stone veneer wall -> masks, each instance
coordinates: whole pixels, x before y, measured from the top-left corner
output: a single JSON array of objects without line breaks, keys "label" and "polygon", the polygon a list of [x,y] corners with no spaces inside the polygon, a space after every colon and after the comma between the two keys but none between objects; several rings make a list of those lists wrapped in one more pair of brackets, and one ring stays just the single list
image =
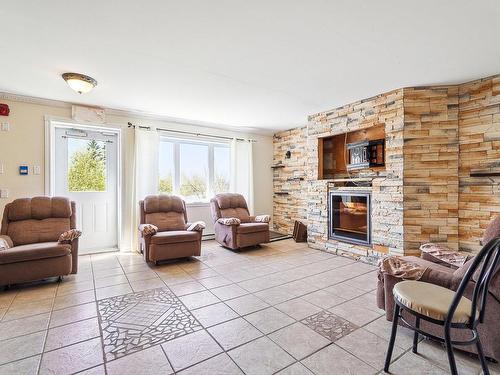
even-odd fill
[{"label": "stone veneer wall", "polygon": [[[274,146],[273,165],[282,164],[286,167],[273,169],[273,187],[274,191],[273,204],[273,229],[281,233],[292,234],[295,220],[306,222],[307,218],[307,186],[305,181],[306,173],[306,165],[307,155],[306,151],[307,137],[307,127],[303,127],[282,132],[275,134],[273,140]],[[291,151],[291,157],[287,160],[285,156],[287,151]],[[275,193],[278,192],[288,192],[288,195],[280,195]]]},{"label": "stone veneer wall", "polygon": [[500,177],[470,177],[470,172],[474,170],[487,170],[500,172],[500,75],[464,84],[459,86],[459,150],[460,154],[459,163],[459,218],[458,225],[459,245],[460,249],[476,252],[481,248],[480,240],[487,225],[495,215],[500,215]]},{"label": "stone veneer wall", "polygon": [[[281,161],[286,149],[295,149],[298,158],[290,162],[291,169],[275,173],[275,191],[286,189],[279,180],[282,173],[299,173],[305,167],[306,181],[295,186],[291,195],[284,199],[275,197],[274,221],[281,222],[280,228],[290,233],[293,228],[292,217],[307,218],[310,246],[321,249],[367,255],[373,252],[416,253],[420,244],[427,241],[447,243],[451,247],[467,251],[480,250],[480,239],[486,226],[494,216],[500,214],[500,177],[469,177],[472,170],[500,171],[500,75],[459,85],[401,89],[311,116],[307,127],[275,134],[275,162]],[[375,126],[385,123],[387,148],[386,171],[368,174],[373,177],[372,196],[373,222],[372,234],[373,250],[327,239],[327,191],[333,185],[331,180],[317,180],[318,162],[317,138]]]},{"label": "stone veneer wall", "polygon": [[419,248],[422,243],[429,242],[443,243],[458,250],[458,103],[458,86],[447,86],[445,87],[404,88],[404,214],[405,254],[419,253]]}]

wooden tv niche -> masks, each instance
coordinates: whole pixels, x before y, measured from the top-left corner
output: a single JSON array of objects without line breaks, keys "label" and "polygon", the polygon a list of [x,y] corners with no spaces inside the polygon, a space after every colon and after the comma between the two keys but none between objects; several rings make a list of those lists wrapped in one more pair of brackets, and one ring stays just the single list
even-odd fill
[{"label": "wooden tv niche", "polygon": [[[336,174],[343,174],[350,173],[362,170],[369,170],[376,171],[385,169],[385,125],[381,124],[369,128],[322,138],[318,138],[318,156],[319,160],[318,171],[318,179],[334,179]],[[354,168],[349,159],[351,150],[357,151],[355,149],[356,144],[363,145],[363,141],[367,141],[367,147],[371,148],[372,152],[375,157],[374,162],[363,165]],[[351,145],[350,151],[348,145]]]}]

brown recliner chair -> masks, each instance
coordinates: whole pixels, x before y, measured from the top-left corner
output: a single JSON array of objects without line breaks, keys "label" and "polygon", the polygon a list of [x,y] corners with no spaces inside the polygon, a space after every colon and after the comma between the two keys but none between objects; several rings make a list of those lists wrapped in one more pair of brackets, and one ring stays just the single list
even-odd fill
[{"label": "brown recliner chair", "polygon": [[234,250],[244,247],[254,246],[263,243],[269,243],[269,227],[270,215],[250,216],[247,204],[244,198],[241,194],[229,193],[222,193],[215,196],[210,202],[212,219],[214,223],[215,235],[216,241],[223,246]]},{"label": "brown recliner chair", "polygon": [[[487,295],[485,318],[484,323],[478,325],[478,330],[484,350],[486,356],[500,362],[500,327],[498,323],[500,316],[500,269],[496,273],[492,279]],[[473,258],[457,269],[453,267],[448,267],[434,261],[423,259],[427,256],[423,253],[421,258],[410,256],[404,256],[403,259],[419,265],[426,269],[419,281],[425,282],[437,285],[453,290],[457,289],[468,268],[472,264]],[[377,302],[378,307],[385,310],[387,320],[393,320],[394,304],[393,287],[403,279],[378,271]],[[483,236],[482,243],[485,244],[494,238],[500,236],[500,216],[491,222]],[[423,321],[421,327],[424,331],[442,337],[444,327],[428,322]],[[470,338],[470,331],[452,328],[452,340],[466,340]],[[464,295],[471,300],[475,282],[472,280]],[[477,354],[476,345],[465,345],[457,348]],[[410,322],[414,323],[413,317],[408,314],[403,314]]]},{"label": "brown recliner chair", "polygon": [[152,195],[139,202],[140,209],[139,244],[140,250],[147,262],[151,261],[157,263],[157,261],[201,255],[201,246],[202,232],[206,224],[202,222],[188,223],[185,202],[180,198],[176,196],[164,195]]},{"label": "brown recliner chair", "polygon": [[5,206],[0,233],[0,285],[7,285],[38,280],[51,277],[59,277],[77,273],[78,265],[78,241],[79,231],[76,231],[76,220],[75,203],[63,197],[35,197],[29,198],[17,199]]}]

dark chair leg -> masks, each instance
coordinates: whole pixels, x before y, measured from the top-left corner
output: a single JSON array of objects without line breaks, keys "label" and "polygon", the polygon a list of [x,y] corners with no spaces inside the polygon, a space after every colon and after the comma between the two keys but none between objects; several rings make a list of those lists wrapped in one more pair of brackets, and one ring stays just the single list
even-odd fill
[{"label": "dark chair leg", "polygon": [[[419,334],[416,330],[414,333],[413,346],[412,351],[413,353],[417,353],[418,345]],[[415,327],[418,329],[420,328],[420,318],[418,317],[416,317]]]},{"label": "dark chair leg", "polygon": [[[483,371],[483,375],[489,375],[490,373],[487,364],[482,345],[478,336],[477,338],[476,345],[478,354],[481,364],[482,369]],[[478,334],[476,331],[476,335],[478,335]]]},{"label": "dark chair leg", "polygon": [[444,332],[445,344],[449,363],[451,374],[452,375],[458,375],[458,373],[455,359],[453,351],[453,347],[451,341],[451,336],[450,327],[445,327]]},{"label": "dark chair leg", "polygon": [[398,304],[394,304],[394,313],[393,318],[391,335],[390,339],[384,367],[384,371],[388,373],[394,346],[396,337],[399,318],[399,316],[400,308]]}]

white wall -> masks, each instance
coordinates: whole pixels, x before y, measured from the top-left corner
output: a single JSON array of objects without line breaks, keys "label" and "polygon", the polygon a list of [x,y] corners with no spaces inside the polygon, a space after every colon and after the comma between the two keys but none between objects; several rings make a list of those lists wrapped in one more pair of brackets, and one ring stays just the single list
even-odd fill
[{"label": "white wall", "polygon": [[[2,213],[5,204],[17,198],[46,194],[45,188],[48,175],[45,163],[45,117],[49,116],[61,119],[71,119],[71,105],[66,103],[50,102],[42,104],[15,100],[0,100],[0,102],[10,105],[10,115],[6,117],[0,117],[0,122],[9,122],[11,131],[5,132],[0,131],[0,164],[3,165],[4,173],[0,175],[0,189],[8,189],[10,193],[8,198],[0,198],[0,209]],[[152,126],[175,130],[198,132],[207,134],[255,139],[253,156],[254,174],[254,205],[256,214],[272,214],[272,172],[271,168],[273,153],[272,136],[267,136],[212,128],[188,124],[181,124],[133,115],[115,113],[106,115],[106,125],[121,127],[122,133],[123,179],[122,181],[123,197],[127,197],[130,186],[126,183],[131,177],[127,167],[131,165],[133,152],[133,130],[127,128],[127,122],[148,126]],[[129,214],[136,202],[124,199],[122,203],[123,220],[122,243],[130,243],[130,234],[126,231],[133,227]],[[190,221],[203,220],[209,222],[210,215],[208,206],[202,207],[191,207],[188,211]],[[19,175],[18,170],[19,165],[28,165],[31,173],[27,176]],[[36,165],[41,166],[41,175],[32,175],[32,168]],[[211,222],[205,232],[213,233]]]}]

